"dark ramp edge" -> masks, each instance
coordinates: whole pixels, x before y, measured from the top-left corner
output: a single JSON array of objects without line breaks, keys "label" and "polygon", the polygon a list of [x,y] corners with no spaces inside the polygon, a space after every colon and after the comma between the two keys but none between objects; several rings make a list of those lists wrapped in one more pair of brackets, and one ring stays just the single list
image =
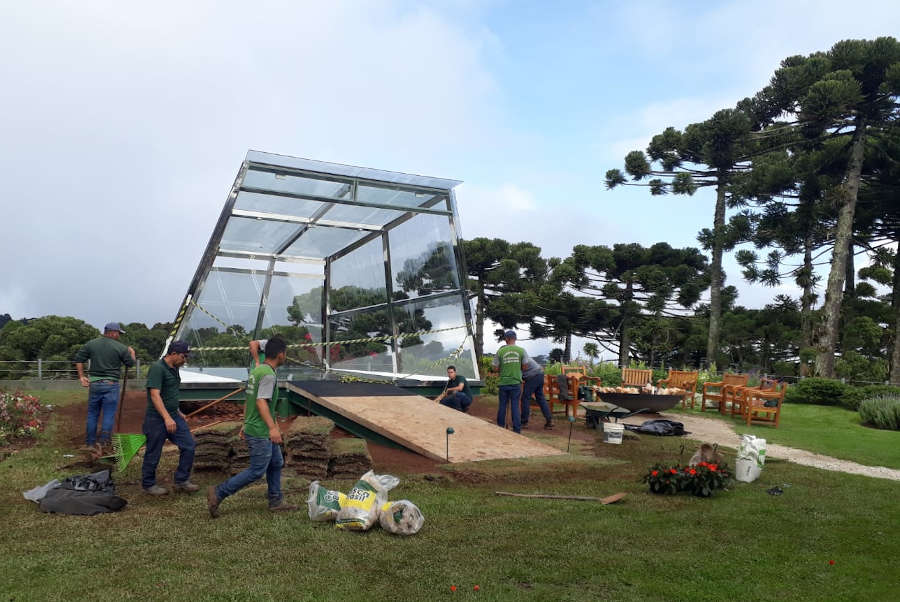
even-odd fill
[{"label": "dark ramp edge", "polygon": [[419,396],[416,392],[386,384],[379,383],[320,381],[291,381],[291,385],[318,397],[362,397],[385,396]]}]

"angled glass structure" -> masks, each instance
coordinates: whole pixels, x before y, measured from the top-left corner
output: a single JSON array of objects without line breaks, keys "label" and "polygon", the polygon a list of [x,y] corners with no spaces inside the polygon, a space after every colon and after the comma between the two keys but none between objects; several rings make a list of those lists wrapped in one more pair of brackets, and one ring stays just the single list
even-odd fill
[{"label": "angled glass structure", "polygon": [[446,376],[446,365],[454,364],[463,376],[479,378],[473,347],[471,310],[465,289],[466,273],[458,231],[458,218],[453,190],[458,181],[328,163],[250,150],[242,164],[175,321],[174,337],[188,341],[194,350],[185,371],[223,378],[245,379],[249,362],[248,341],[280,334],[288,343],[289,364],[281,369],[297,378],[348,372],[391,380],[406,379],[427,381]]}]

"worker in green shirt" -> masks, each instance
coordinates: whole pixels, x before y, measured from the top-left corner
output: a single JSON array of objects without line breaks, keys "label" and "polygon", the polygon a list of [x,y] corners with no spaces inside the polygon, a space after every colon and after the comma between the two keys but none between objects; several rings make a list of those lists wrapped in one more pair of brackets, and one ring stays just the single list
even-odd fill
[{"label": "worker in green shirt", "polygon": [[[119,378],[122,364],[128,367],[134,366],[136,359],[134,350],[119,342],[120,333],[125,333],[118,322],[110,322],[105,326],[103,335],[88,342],[76,353],[74,360],[81,385],[89,388],[85,446],[94,449],[97,439],[97,424],[102,412],[102,421],[99,440],[100,447],[109,445],[120,394]],[[90,359],[90,367],[86,376],[84,365]]]},{"label": "worker in green shirt", "polygon": [[142,430],[147,439],[142,468],[142,486],[145,493],[157,496],[168,494],[168,490],[156,484],[156,470],[161,456],[163,445],[167,439],[175,443],[179,450],[179,461],[174,476],[174,490],[190,493],[199,490],[199,486],[190,481],[196,445],[184,415],[180,410],[180,367],[186,363],[190,353],[189,345],[185,341],[177,340],[171,343],[164,357],[151,365],[149,369],[146,384],[148,403]]},{"label": "worker in green shirt", "polygon": [[268,488],[268,505],[271,512],[293,511],[298,507],[284,503],[281,487],[281,472],[284,462],[281,446],[283,442],[282,435],[274,418],[278,395],[275,370],[286,361],[286,343],[278,336],[268,339],[265,345],[265,361],[250,372],[246,389],[247,393],[244,425],[242,433],[250,452],[250,467],[217,486],[210,486],[207,491],[208,510],[212,518],[219,517],[219,506],[224,499],[266,475]]},{"label": "worker in green shirt", "polygon": [[513,431],[520,434],[521,430],[520,400],[523,380],[522,374],[527,368],[528,355],[525,349],[516,345],[517,336],[513,330],[507,330],[504,335],[506,344],[498,350],[493,360],[494,369],[499,369],[499,402],[497,420],[498,426],[505,427],[506,421],[507,404],[511,405]]}]

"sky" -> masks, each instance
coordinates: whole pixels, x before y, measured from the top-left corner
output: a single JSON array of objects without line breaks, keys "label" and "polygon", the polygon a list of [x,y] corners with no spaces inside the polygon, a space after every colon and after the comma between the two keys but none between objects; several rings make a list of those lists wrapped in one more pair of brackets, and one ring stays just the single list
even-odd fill
[{"label": "sky", "polygon": [[[653,197],[641,188],[605,190],[602,177],[631,150],[644,148],[654,133],[704,119],[764,87],[782,58],[826,49],[841,39],[896,35],[900,3],[890,1],[818,2],[541,2],[495,1],[211,2],[0,2],[0,266],[0,311],[17,319],[52,314],[77,316],[99,327],[109,321],[154,323],[173,320],[247,149],[461,180],[457,195],[462,235],[531,241],[548,256],[565,257],[575,244],[656,243],[698,247],[696,232],[711,225],[714,199],[710,190],[687,197]],[[739,287],[741,305],[760,308],[779,293],[797,294],[789,284],[774,288],[747,285],[730,255],[725,262],[728,283]],[[547,353],[549,341],[525,341],[530,352]]]}]

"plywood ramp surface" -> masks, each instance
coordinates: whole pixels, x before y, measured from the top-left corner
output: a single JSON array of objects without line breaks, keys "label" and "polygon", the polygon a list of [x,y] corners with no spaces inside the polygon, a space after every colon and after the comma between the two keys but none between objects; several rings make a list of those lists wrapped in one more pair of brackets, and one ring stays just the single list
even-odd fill
[{"label": "plywood ramp surface", "polygon": [[461,412],[446,407],[424,397],[405,392],[395,395],[385,395],[386,390],[377,395],[330,395],[323,391],[314,392],[315,386],[304,387],[302,383],[289,383],[289,388],[325,407],[422,455],[440,461],[446,461],[446,429],[451,426],[455,432],[450,436],[449,459],[451,463],[483,460],[558,455],[565,453],[560,450]]}]

